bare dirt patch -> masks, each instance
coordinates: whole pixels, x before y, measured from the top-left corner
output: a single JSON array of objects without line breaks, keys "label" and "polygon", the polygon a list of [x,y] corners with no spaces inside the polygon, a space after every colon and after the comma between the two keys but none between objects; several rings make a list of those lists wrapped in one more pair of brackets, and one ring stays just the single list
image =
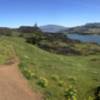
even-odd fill
[{"label": "bare dirt patch", "polygon": [[28,86],[28,84],[26,80],[20,72],[18,68],[19,61],[16,57],[16,59],[14,59],[10,61],[9,61],[5,64],[4,65],[0,65],[0,100],[42,100],[42,96],[38,93],[34,93]]}]

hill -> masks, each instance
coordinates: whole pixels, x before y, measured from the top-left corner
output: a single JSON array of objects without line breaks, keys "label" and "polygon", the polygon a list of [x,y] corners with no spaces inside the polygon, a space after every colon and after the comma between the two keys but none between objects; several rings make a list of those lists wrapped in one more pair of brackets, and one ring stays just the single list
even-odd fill
[{"label": "hill", "polygon": [[53,33],[58,32],[62,30],[66,29],[66,27],[58,25],[46,25],[44,26],[40,26],[40,29],[44,32],[52,32]]},{"label": "hill", "polygon": [[[86,56],[73,56],[75,55],[69,56],[58,55],[51,53],[50,53],[39,48],[35,45],[29,44],[25,42],[25,39],[16,37],[1,37],[0,40],[0,63],[5,63],[7,59],[11,58],[12,56],[12,49],[13,47],[16,52],[17,56],[19,57],[20,61],[19,67],[24,76],[26,77],[29,83],[33,90],[34,91],[39,91],[43,94],[45,99],[52,100],[65,100],[66,98],[67,93],[71,93],[67,91],[69,90],[74,91],[75,89],[75,95],[77,98],[77,100],[88,100],[88,96],[90,98],[89,96],[93,96],[94,90],[96,87],[100,85],[100,66],[99,68],[100,62],[100,52]],[[100,46],[93,44],[76,44],[77,48],[84,48],[88,47],[93,48],[100,48]]]},{"label": "hill", "polygon": [[63,32],[72,33],[85,34],[100,34],[100,23],[89,23],[87,24],[86,24],[82,26],[80,26],[69,28],[63,31]]}]

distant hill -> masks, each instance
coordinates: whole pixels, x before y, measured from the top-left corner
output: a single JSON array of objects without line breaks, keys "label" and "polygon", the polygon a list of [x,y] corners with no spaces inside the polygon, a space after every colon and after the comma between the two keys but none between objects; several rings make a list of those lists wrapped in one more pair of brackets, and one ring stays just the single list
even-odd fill
[{"label": "distant hill", "polygon": [[52,32],[53,33],[58,32],[62,30],[65,30],[66,28],[67,27],[56,25],[47,25],[43,26],[40,26],[40,29],[44,32]]},{"label": "distant hill", "polygon": [[69,28],[65,30],[63,30],[63,32],[72,33],[86,34],[100,34],[100,23],[90,23],[86,24],[82,26],[80,26]]}]

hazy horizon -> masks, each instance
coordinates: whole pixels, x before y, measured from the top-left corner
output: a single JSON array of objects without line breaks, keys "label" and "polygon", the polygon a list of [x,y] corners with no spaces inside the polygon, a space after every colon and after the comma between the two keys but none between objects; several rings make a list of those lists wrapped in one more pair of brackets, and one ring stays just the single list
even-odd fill
[{"label": "hazy horizon", "polygon": [[100,23],[100,22],[87,22],[89,23],[79,24],[81,25],[68,26],[61,25],[55,24],[51,24],[39,25],[38,23],[33,23],[33,25],[29,24],[28,25],[26,24],[21,24],[18,26],[0,26],[0,27],[9,28],[18,28],[22,26],[28,26],[32,27],[36,24],[37,24],[38,27],[49,26],[49,25],[53,26],[51,25],[64,27],[67,28],[69,28],[81,26],[88,24],[90,24],[94,23],[92,24],[96,23]]}]

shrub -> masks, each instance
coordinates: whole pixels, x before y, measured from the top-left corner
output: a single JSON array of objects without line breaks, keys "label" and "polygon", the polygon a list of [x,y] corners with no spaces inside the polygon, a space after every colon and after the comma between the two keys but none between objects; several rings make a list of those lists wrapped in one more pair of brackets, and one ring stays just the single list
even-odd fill
[{"label": "shrub", "polygon": [[66,99],[71,100],[77,100],[76,95],[76,91],[77,90],[73,89],[72,85],[71,87],[65,90],[64,95]]},{"label": "shrub", "polygon": [[95,95],[95,100],[100,100],[100,86],[99,86],[97,87],[96,87],[94,95]]},{"label": "shrub", "polygon": [[33,79],[31,78],[36,77],[35,73],[33,72],[27,68],[23,68],[23,72],[24,76],[28,79]]},{"label": "shrub", "polygon": [[39,85],[44,88],[48,86],[48,80],[46,78],[42,77],[41,76],[37,83]]}]

